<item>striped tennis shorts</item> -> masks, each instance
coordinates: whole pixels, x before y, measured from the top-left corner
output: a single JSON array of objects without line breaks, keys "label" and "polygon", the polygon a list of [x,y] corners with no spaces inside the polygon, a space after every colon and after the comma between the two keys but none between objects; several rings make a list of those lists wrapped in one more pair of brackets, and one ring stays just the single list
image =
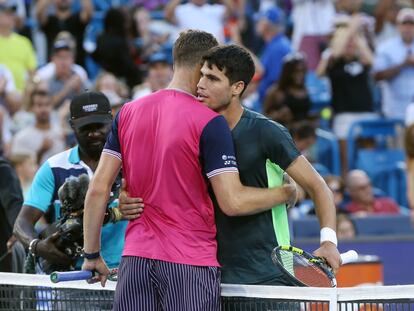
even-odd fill
[{"label": "striped tennis shorts", "polygon": [[214,267],[186,265],[139,257],[127,256],[122,258],[118,273],[118,282],[116,288],[114,300],[114,311],[144,310],[149,311],[214,311],[221,310],[220,299],[220,268]]}]

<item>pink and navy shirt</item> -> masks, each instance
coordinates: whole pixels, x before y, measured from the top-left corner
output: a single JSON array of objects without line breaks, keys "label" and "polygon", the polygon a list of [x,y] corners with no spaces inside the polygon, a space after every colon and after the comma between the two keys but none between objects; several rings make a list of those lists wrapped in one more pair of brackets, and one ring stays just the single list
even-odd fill
[{"label": "pink and navy shirt", "polygon": [[130,196],[143,198],[145,205],[144,212],[140,218],[129,222],[126,232],[123,256],[136,256],[161,260],[177,263],[204,266],[218,266],[217,256],[216,230],[213,205],[208,193],[208,178],[227,172],[238,172],[231,132],[224,118],[201,103],[192,95],[179,90],[167,89],[155,93],[124,105],[114,121],[103,152],[116,157],[122,161],[124,175],[126,179]]}]

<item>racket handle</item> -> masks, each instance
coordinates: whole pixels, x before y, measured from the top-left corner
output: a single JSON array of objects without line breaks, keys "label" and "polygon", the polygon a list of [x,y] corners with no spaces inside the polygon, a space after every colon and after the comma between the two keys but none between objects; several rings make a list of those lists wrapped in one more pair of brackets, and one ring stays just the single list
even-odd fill
[{"label": "racket handle", "polygon": [[92,271],[84,270],[80,270],[82,271],[76,271],[60,272],[56,271],[51,274],[50,277],[51,281],[54,283],[62,282],[67,281],[82,280],[86,280],[91,279],[93,275]]},{"label": "racket handle", "polygon": [[358,258],[358,255],[356,251],[354,250],[350,250],[346,252],[341,254],[342,265],[349,263],[355,262]]}]

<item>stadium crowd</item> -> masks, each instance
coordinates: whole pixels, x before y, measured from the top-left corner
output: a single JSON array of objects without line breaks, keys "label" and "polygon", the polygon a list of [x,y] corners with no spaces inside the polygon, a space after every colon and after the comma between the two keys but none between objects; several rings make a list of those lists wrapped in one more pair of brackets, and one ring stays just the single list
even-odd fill
[{"label": "stadium crowd", "polygon": [[[243,97],[243,105],[287,127],[300,151],[323,177],[334,194],[337,213],[365,217],[378,213],[410,215],[414,225],[414,151],[414,0],[224,0],[220,1],[194,0],[184,1],[146,0],[0,0],[0,237],[0,257],[11,249],[16,240],[12,233],[15,220],[30,191],[34,176],[47,159],[77,145],[77,133],[69,122],[71,100],[86,90],[101,91],[109,101],[113,116],[128,101],[142,97],[167,87],[172,77],[172,46],[181,30],[200,29],[213,34],[221,44],[234,43],[248,48],[254,57],[256,72]],[[301,191],[298,202],[289,211],[292,220],[314,214],[314,208],[305,192]],[[375,124],[374,132],[363,132],[363,125],[354,133],[354,123],[366,121],[368,125]],[[39,231],[49,223],[47,218],[41,216],[34,229]],[[4,260],[0,258],[0,271],[9,270]],[[344,238],[353,238],[354,232],[344,234]]]}]

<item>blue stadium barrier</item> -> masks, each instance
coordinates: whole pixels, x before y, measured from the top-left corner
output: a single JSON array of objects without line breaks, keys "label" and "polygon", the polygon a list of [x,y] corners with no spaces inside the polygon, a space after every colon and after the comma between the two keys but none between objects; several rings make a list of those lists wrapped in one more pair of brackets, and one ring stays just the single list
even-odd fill
[{"label": "blue stadium barrier", "polygon": [[[356,230],[358,236],[375,236],[398,235],[414,235],[414,229],[410,220],[410,216],[406,215],[402,215],[375,215],[364,217],[356,217],[351,215],[351,218],[355,224]],[[307,216],[301,219],[296,219],[291,221],[292,225],[293,240],[307,238],[319,238],[320,234],[320,226],[316,216]]]}]

